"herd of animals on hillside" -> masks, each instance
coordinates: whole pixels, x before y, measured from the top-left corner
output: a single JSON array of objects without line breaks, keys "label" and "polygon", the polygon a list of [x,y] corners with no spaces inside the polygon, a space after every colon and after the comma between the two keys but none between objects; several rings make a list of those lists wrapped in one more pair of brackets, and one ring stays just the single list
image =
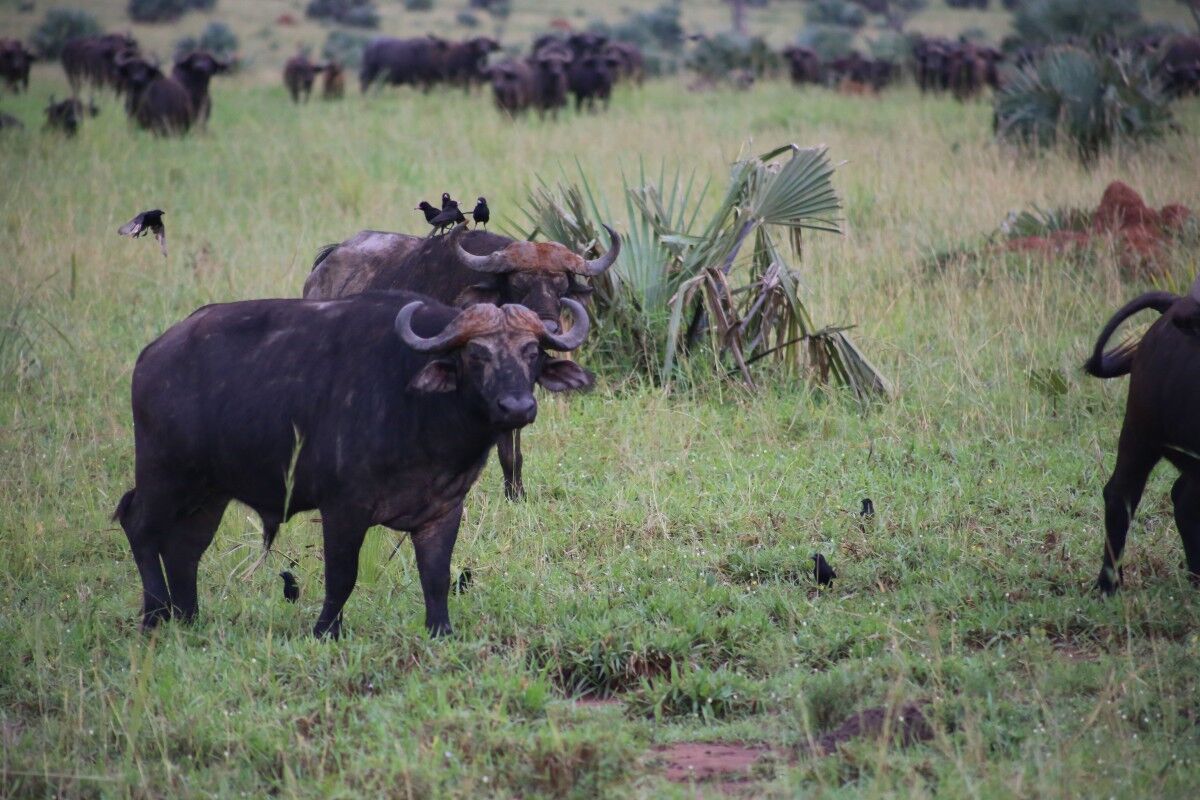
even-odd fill
[{"label": "herd of animals on hillside", "polygon": [[[438,205],[422,200],[416,207],[432,230],[425,236],[365,230],[319,251],[300,297],[206,305],[156,338],[138,356],[131,381],[136,479],[114,512],[128,539],[143,587],[142,626],[197,615],[197,568],[232,499],[259,514],[267,553],[282,523],[297,513],[318,509],[323,529],[325,596],[313,633],[337,637],[344,607],[357,581],[358,555],[368,528],[376,524],[411,534],[430,634],[449,633],[450,563],[467,495],[495,446],[507,499],[525,498],[520,432],[538,416],[534,386],[556,393],[589,389],[595,377],[576,361],[556,355],[576,350],[588,339],[590,282],[619,262],[622,237],[612,228],[580,254],[559,243],[520,241],[485,230],[491,211],[481,195],[469,216],[446,191]],[[1084,368],[1098,378],[1132,377],[1115,470],[1103,491],[1106,535],[1098,588],[1112,593],[1121,583],[1120,561],[1129,524],[1152,467],[1165,458],[1181,472],[1171,494],[1189,571],[1200,581],[1200,421],[1200,278],[1186,296],[1154,291],[1129,302],[1105,325]],[[365,51],[358,84],[366,94],[378,83],[462,87],[490,84],[496,105],[505,112],[555,113],[573,96],[578,111],[607,105],[616,81],[642,82],[641,55],[635,46],[590,34],[537,39],[528,56],[492,59],[500,44],[484,37],[454,43],[435,37],[374,40]],[[99,34],[70,41],[61,55],[72,96],[47,108],[47,124],[71,134],[97,109],[81,92],[106,87],[116,92],[135,125],[158,134],[178,134],[205,123],[212,110],[209,82],[232,64],[202,50],[183,54],[168,74],[126,34]],[[912,47],[912,72],[922,92],[950,92],[963,101],[1003,81],[1004,53],[968,42],[926,38]],[[895,66],[856,54],[826,64],[812,51],[794,47],[783,52],[793,82],[829,84],[853,93],[878,92],[900,77]],[[298,54],[284,65],[283,81],[293,101],[305,102],[322,75],[321,97],[336,99],[345,93],[345,68]],[[1200,85],[1200,38],[1123,45],[1161,50],[1162,79],[1176,93],[1194,92]],[[26,89],[34,54],[19,41],[0,41],[0,76],[13,91]],[[1104,349],[1123,320],[1146,308],[1162,314],[1138,343]],[[167,256],[163,209],[140,212],[117,232],[135,238],[152,233]],[[837,575],[822,555],[813,554],[815,580],[827,586]],[[295,574],[285,572],[286,599],[300,596]],[[861,514],[875,513],[868,498]]]},{"label": "herd of animals on hillside", "polygon": [[[531,111],[554,117],[573,100],[577,112],[608,108],[614,87],[622,82],[641,86],[645,76],[645,59],[638,45],[592,33],[552,33],[535,38],[526,56],[505,55],[498,40],[484,36],[455,41],[432,35],[407,38],[379,37],[366,44],[358,78],[364,95],[378,85],[409,85],[426,92],[442,85],[470,90],[489,85],[496,108],[511,116]],[[100,113],[94,102],[81,100],[81,90],[109,89],[124,98],[124,109],[133,124],[161,135],[180,134],[208,122],[212,101],[208,88],[213,77],[230,71],[236,64],[201,50],[180,54],[167,74],[154,56],[143,51],[130,33],[107,33],[74,38],[65,44],[60,57],[72,94],[61,102],[52,97],[45,110],[46,127],[74,135],[86,117]],[[791,45],[778,54],[793,83],[830,86],[849,94],[875,94],[898,82],[908,70],[922,92],[947,92],[964,101],[1003,84],[1006,65],[1018,66],[1037,58],[1038,49],[1026,47],[1009,52],[965,39],[914,37],[906,64],[853,52],[825,60],[813,49]],[[1152,35],[1108,44],[1111,49],[1154,55],[1157,76],[1167,94],[1178,96],[1200,92],[1200,37]],[[283,82],[292,100],[306,103],[321,78],[320,97],[331,101],[345,96],[346,66],[335,60],[315,61],[303,49],[284,63]],[[0,39],[0,78],[13,93],[28,90],[30,69],[39,56],[32,47],[16,39]],[[752,70],[732,70],[730,84],[745,87],[756,80]],[[20,121],[10,115],[0,113],[0,129],[20,127]]]}]

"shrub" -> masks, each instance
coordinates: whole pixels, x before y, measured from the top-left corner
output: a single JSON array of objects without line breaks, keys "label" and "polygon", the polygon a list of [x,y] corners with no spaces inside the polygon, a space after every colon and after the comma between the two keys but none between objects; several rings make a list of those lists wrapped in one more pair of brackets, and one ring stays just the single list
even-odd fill
[{"label": "shrub", "polygon": [[805,19],[809,24],[828,25],[838,25],[858,29],[866,23],[866,15],[863,9],[844,0],[815,0],[808,7],[805,13]]},{"label": "shrub", "polygon": [[1142,21],[1138,0],[1024,0],[1015,12],[1014,28],[1018,37],[1030,44],[1042,44],[1074,39],[1090,40],[1103,36],[1122,36],[1128,33]]},{"label": "shrub", "polygon": [[477,28],[480,24],[479,18],[470,11],[463,10],[456,14],[456,21],[460,26],[468,28]]},{"label": "shrub", "polygon": [[379,13],[374,4],[373,0],[311,0],[306,7],[306,15],[311,18],[331,21],[353,27],[372,28],[378,27],[380,20]]},{"label": "shrub", "polygon": [[410,11],[425,11],[432,10],[435,4],[433,0],[403,0],[405,8]]},{"label": "shrub", "polygon": [[779,58],[761,37],[745,37],[731,32],[701,39],[687,59],[688,68],[709,79],[716,80],[728,76],[733,70],[748,70],[759,76],[778,67]]},{"label": "shrub", "polygon": [[128,14],[134,21],[147,23],[168,22],[177,20],[190,10],[207,11],[214,10],[218,0],[130,0],[128,7]]},{"label": "shrub", "polygon": [[1091,52],[1074,46],[1058,46],[1046,50],[1039,58],[1014,72],[1005,87],[996,94],[994,102],[996,133],[1001,138],[1033,149],[1065,144],[1072,147],[1082,161],[1089,163],[1100,153],[1120,142],[1135,142],[1158,137],[1174,128],[1168,102],[1152,77],[1148,62],[1126,53],[1112,54]]},{"label": "shrub", "polygon": [[361,65],[362,55],[367,43],[366,37],[339,30],[333,30],[328,35],[322,49],[322,56],[327,59],[334,59],[347,66],[356,68]]},{"label": "shrub", "polygon": [[806,25],[799,33],[796,40],[797,45],[811,49],[817,53],[823,61],[831,60],[851,53],[854,34],[853,30],[841,26],[821,25]]},{"label": "shrub", "polygon": [[206,50],[223,59],[227,59],[234,55],[238,49],[239,43],[238,39],[229,26],[219,21],[213,21],[208,24],[199,37],[184,37],[176,42],[175,49],[177,56],[197,49]]},{"label": "shrub", "polygon": [[48,11],[45,17],[31,35],[31,42],[38,51],[46,57],[55,58],[59,56],[63,45],[72,38],[100,33],[102,29],[94,16],[82,10],[56,8]]}]

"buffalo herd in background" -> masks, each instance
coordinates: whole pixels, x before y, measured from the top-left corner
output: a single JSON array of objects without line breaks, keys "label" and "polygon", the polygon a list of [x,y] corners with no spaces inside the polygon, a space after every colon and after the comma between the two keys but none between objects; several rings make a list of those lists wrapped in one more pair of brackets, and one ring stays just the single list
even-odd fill
[{"label": "buffalo herd in background", "polygon": [[[578,112],[607,108],[615,85],[625,81],[640,86],[645,75],[645,57],[638,45],[593,33],[553,33],[536,37],[526,55],[504,53],[499,41],[485,35],[457,41],[431,35],[407,38],[379,37],[366,44],[359,74],[359,88],[365,95],[381,85],[411,86],[427,93],[440,85],[468,91],[489,85],[496,108],[511,117],[530,111],[553,116],[572,103]],[[126,114],[137,126],[161,135],[180,134],[206,123],[211,111],[210,81],[233,65],[201,49],[178,55],[168,75],[127,33],[109,33],[79,37],[66,43],[60,57],[73,97],[46,106],[46,126],[73,136],[85,118],[98,112],[96,105],[79,100],[81,90],[108,89],[123,97]],[[963,102],[1004,84],[1005,66],[1020,66],[1038,57],[1039,49],[1021,49],[1006,53],[990,45],[963,39],[913,36],[906,64],[856,52],[824,60],[815,49],[791,45],[776,56],[794,84],[826,86],[848,94],[875,94],[900,81],[907,68],[922,93],[947,92]],[[1154,55],[1159,80],[1167,94],[1178,96],[1200,92],[1200,36],[1177,36],[1169,39],[1150,37],[1111,44],[1112,48]],[[321,97],[331,101],[345,96],[346,67],[336,60],[314,61],[303,51],[286,61],[282,82],[295,103],[308,101],[318,77],[322,77]],[[38,55],[18,40],[0,39],[0,82],[13,93],[28,90],[30,69]],[[754,74],[742,80],[734,69],[727,78],[730,85],[745,88],[754,83]],[[0,113],[0,129],[22,125],[17,119]]]}]

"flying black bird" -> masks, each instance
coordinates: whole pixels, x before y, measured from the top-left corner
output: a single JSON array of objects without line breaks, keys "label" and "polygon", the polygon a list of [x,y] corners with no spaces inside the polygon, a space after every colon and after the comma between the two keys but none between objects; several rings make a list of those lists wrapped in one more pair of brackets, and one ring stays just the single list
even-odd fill
[{"label": "flying black bird", "polygon": [[481,196],[478,200],[477,204],[471,213],[477,228],[480,223],[484,224],[485,228],[490,218],[490,211],[485,198]]},{"label": "flying black bird", "polygon": [[286,570],[279,573],[284,583],[284,597],[289,602],[295,603],[299,596],[300,592],[298,583],[294,575],[289,571]]},{"label": "flying black bird", "polygon": [[140,213],[127,223],[118,229],[119,235],[137,238],[148,233],[153,233],[159,244],[163,256],[167,257],[167,251],[165,227],[161,217],[166,213],[159,209],[154,209]]},{"label": "flying black bird", "polygon": [[455,584],[454,593],[459,594],[465,593],[471,584],[472,580],[472,574],[470,569],[462,569]]},{"label": "flying black bird", "polygon": [[869,498],[864,498],[862,501],[862,505],[860,515],[865,518],[870,518],[874,516],[875,511],[873,501]]},{"label": "flying black bird", "polygon": [[427,201],[421,201],[419,205],[413,210],[419,210],[423,212],[426,222],[432,224],[434,219],[439,214],[439,210]]},{"label": "flying black bird", "polygon": [[815,553],[812,557],[814,564],[814,576],[819,586],[827,586],[831,585],[833,580],[837,577],[836,573],[821,554]]},{"label": "flying black bird", "polygon": [[458,203],[451,200],[450,206],[444,209],[436,215],[433,219],[429,221],[433,228],[435,233],[442,231],[449,227],[466,221],[465,217],[459,208]]}]

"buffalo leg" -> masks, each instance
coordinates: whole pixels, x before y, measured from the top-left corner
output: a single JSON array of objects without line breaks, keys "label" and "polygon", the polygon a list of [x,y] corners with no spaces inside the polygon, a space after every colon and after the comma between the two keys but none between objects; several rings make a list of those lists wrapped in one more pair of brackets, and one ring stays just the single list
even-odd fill
[{"label": "buffalo leg", "polygon": [[1139,503],[1147,480],[1159,457],[1158,453],[1147,449],[1135,441],[1135,437],[1123,430],[1118,450],[1117,462],[1112,475],[1103,492],[1105,512],[1106,539],[1102,568],[1096,584],[1104,594],[1112,594],[1122,583],[1122,570],[1119,565],[1125,544],[1129,525]]},{"label": "buffalo leg", "polygon": [[193,620],[198,612],[197,583],[198,566],[202,556],[212,542],[228,502],[224,497],[207,501],[190,515],[173,522],[170,530],[163,538],[159,548],[170,594],[172,613],[176,618],[187,621]]},{"label": "buffalo leg", "polygon": [[155,498],[149,489],[132,490],[123,497],[117,509],[116,516],[125,532],[143,585],[142,619],[141,626],[143,631],[151,630],[161,622],[170,618],[170,604],[168,588],[160,559],[159,544],[163,532],[170,522],[175,510],[165,497]]},{"label": "buffalo leg", "polygon": [[339,510],[322,508],[325,572],[325,599],[314,629],[314,636],[339,639],[342,619],[342,608],[356,585],[360,550],[368,527],[367,521],[354,514]]},{"label": "buffalo leg", "polygon": [[1194,581],[1200,579],[1200,479],[1184,473],[1175,483],[1172,490],[1175,520],[1183,543],[1188,569]]},{"label": "buffalo leg", "polygon": [[447,635],[452,632],[448,610],[448,596],[450,584],[450,563],[462,515],[462,506],[460,503],[453,511],[412,533],[412,540],[426,608],[425,626],[432,637]]},{"label": "buffalo leg", "polygon": [[522,476],[523,458],[520,446],[520,430],[502,432],[497,439],[497,453],[504,479],[504,489],[506,498],[513,502],[524,498],[524,493]]}]

